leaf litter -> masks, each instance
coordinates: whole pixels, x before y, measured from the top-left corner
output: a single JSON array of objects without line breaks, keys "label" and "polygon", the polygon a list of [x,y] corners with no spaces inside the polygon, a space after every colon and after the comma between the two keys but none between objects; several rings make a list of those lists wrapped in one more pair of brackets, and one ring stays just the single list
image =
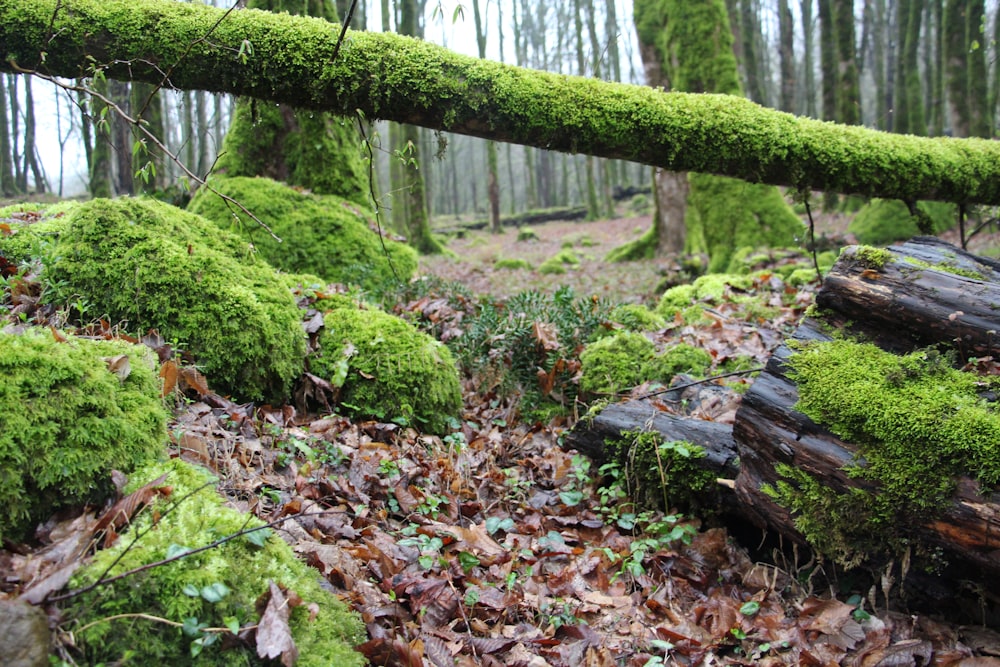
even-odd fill
[{"label": "leaf litter", "polygon": [[[609,517],[592,478],[580,479],[580,456],[559,446],[570,423],[519,423],[515,403],[494,394],[483,396],[467,381],[462,421],[446,439],[409,428],[306,411],[334,392],[320,377],[303,383],[297,407],[237,405],[212,392],[206,379],[166,349],[153,331],[142,340],[160,353],[164,380],[186,397],[171,426],[171,454],[211,467],[224,482],[220,485],[232,506],[274,523],[276,530],[330,587],[362,615],[369,639],[356,648],[376,665],[505,665],[589,667],[683,665],[996,665],[1000,650],[997,634],[982,628],[962,628],[922,615],[873,608],[870,596],[842,599],[810,590],[809,566],[759,563],[721,527],[703,527],[696,517],[668,517],[685,527],[681,539],[652,541],[638,529],[626,530]],[[169,489],[153,483],[95,513],[56,517],[38,530],[37,546],[8,545],[0,553],[0,597],[24,597],[36,604],[63,586],[84,555],[123,529],[129,517]],[[659,346],[682,342],[708,349],[715,368],[737,356],[763,363],[812,299],[810,287],[774,298],[779,317],[749,319],[734,300],[713,305],[708,324],[671,323],[656,335]],[[749,378],[743,376],[725,384],[712,383],[686,389],[682,400],[655,399],[663,410],[730,423]],[[286,624],[290,593],[273,584],[259,601],[258,654],[293,665],[296,651]],[[445,337],[460,337],[466,312],[442,299],[424,298],[404,307],[430,320]],[[114,338],[120,334],[105,321],[87,325],[87,334]],[[36,316],[40,309],[25,288],[14,307]],[[557,345],[543,322],[535,334],[546,349]],[[659,387],[642,386],[631,393],[638,397]]]}]

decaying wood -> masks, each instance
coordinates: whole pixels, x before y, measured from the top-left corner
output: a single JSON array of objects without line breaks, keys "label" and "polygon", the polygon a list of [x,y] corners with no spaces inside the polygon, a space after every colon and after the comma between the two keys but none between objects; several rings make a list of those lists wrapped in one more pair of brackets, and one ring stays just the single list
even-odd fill
[{"label": "decaying wood", "polygon": [[[858,247],[845,249],[817,296],[823,319],[805,318],[793,337],[799,340],[830,340],[828,333],[839,328],[862,334],[883,348],[901,354],[936,343],[956,347],[965,356],[995,354],[1000,323],[1000,263],[973,256],[936,239],[919,238],[891,249],[892,259],[879,268],[867,262]],[[799,390],[786,371],[791,349],[785,344],[775,351],[766,367],[743,398],[730,435],[738,453],[735,488],[740,513],[761,526],[767,526],[796,541],[805,542],[789,513],[761,491],[761,486],[778,480],[775,466],[781,462],[805,471],[837,492],[857,487],[878,492],[872,481],[848,477],[844,469],[856,459],[857,445],[845,442],[795,409]],[[988,590],[1000,590],[1000,494],[983,489],[971,478],[960,478],[951,503],[941,514],[916,530],[925,547],[941,550],[948,561],[963,566],[958,576],[973,579]],[[602,453],[595,441],[642,425],[662,432],[665,438],[684,439],[717,451],[718,443],[728,441],[724,426],[717,424],[690,425],[690,419],[660,415],[650,419],[651,407],[626,403],[607,407],[586,427],[579,427],[569,443]],[[978,277],[958,275],[956,269]]]},{"label": "decaying wood", "polygon": [[705,449],[706,456],[698,462],[721,478],[734,479],[738,470],[736,445],[733,438],[731,425],[668,414],[647,399],[610,404],[591,420],[583,422],[568,435],[567,445],[601,462],[606,459],[605,442],[623,439],[626,432],[656,431],[667,441],[686,441],[694,443]]}]

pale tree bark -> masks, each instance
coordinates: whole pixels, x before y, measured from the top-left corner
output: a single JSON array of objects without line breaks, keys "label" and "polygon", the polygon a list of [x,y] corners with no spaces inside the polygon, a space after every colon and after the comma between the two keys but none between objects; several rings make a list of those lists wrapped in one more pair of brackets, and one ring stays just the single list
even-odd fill
[{"label": "pale tree bark", "polygon": [[816,99],[817,95],[814,70],[814,61],[815,35],[813,25],[813,0],[800,0],[800,10],[803,32],[804,51],[803,56],[803,93],[800,114],[811,117],[817,117]]},{"label": "pale tree bark", "polygon": [[795,95],[796,85],[794,43],[794,19],[787,0],[778,0],[779,37],[780,79],[780,108],[784,111],[793,112],[795,107]]},{"label": "pale tree bark", "polygon": [[24,173],[31,171],[35,192],[40,193],[46,192],[46,181],[37,156],[36,135],[36,120],[31,77],[27,77],[25,81],[25,135],[23,148],[24,152]]},{"label": "pale tree bark", "polygon": [[[486,148],[487,158],[487,189],[490,212],[490,231],[496,235],[502,232],[500,216],[500,190],[498,176],[497,143],[488,140]],[[486,32],[483,22],[479,0],[473,0],[474,19],[479,58],[486,59]]]},{"label": "pale tree bark", "polygon": [[[757,182],[908,200],[929,199],[970,203],[1000,203],[1000,143],[986,140],[911,137],[821,122],[766,109],[737,96],[687,94],[528,70],[458,55],[422,41],[378,33],[350,33],[351,45],[333,59],[336,36],[325,21],[253,11],[232,12],[192,3],[146,0],[6,0],[0,4],[0,42],[6,46],[2,71],[34,71],[46,76],[84,77],[92,61],[107,63],[106,76],[157,83],[163,80],[163,66],[172,67],[169,83],[176,88],[227,92],[305,108],[347,113],[360,108],[368,117],[406,122],[477,137],[635,161],[662,168],[720,174]],[[244,62],[236,55],[247,38],[254,42],[254,56]]]},{"label": "pale tree bark", "polygon": [[6,91],[0,76],[0,196],[9,197],[16,193],[16,185],[14,171],[14,156],[10,133],[8,115],[8,103]]}]

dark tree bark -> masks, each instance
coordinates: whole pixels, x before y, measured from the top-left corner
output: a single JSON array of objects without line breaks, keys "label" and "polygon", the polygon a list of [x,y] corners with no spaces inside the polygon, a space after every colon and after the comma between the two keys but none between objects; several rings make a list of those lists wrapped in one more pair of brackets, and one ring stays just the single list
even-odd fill
[{"label": "dark tree bark", "polygon": [[[369,119],[382,118],[502,141],[629,160],[674,170],[724,174],[752,181],[907,200],[932,199],[972,203],[1000,203],[1000,144],[989,141],[889,136],[873,130],[827,124],[766,109],[738,97],[659,92],[652,89],[537,72],[461,56],[424,42],[380,33],[351,33],[351,44],[333,61],[334,36],[329,24],[319,20],[249,11],[234,12],[223,20],[224,11],[196,4],[146,0],[7,0],[0,4],[0,43],[5,45],[4,71],[28,70],[70,78],[85,76],[91,59],[107,64],[106,76],[160,83],[164,66],[172,67],[169,83],[176,88],[229,92],[311,109],[350,113],[359,108]],[[254,56],[244,63],[237,55],[245,39],[254,43]]]},{"label": "dark tree bark", "polygon": [[822,101],[822,117],[826,120],[835,120],[837,116],[837,95],[838,89],[836,27],[834,15],[834,0],[818,0],[818,14],[820,25],[820,62]]}]

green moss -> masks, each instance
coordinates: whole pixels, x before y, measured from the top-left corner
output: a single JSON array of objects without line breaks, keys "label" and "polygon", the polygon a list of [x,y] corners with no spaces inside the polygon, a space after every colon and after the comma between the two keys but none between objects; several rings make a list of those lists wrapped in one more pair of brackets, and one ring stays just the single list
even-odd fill
[{"label": "green moss", "polygon": [[[962,475],[973,477],[989,490],[1000,484],[1000,417],[993,406],[980,398],[984,378],[952,369],[944,357],[932,349],[898,356],[871,345],[845,341],[805,344],[789,363],[799,391],[798,409],[846,441],[857,443],[860,455],[848,473],[878,484],[876,500],[862,499],[861,506],[868,506],[855,532],[885,538],[860,545],[845,545],[839,557],[856,561],[854,552],[889,553],[911,534],[910,527],[921,525],[934,516],[953,493],[955,477]],[[804,534],[818,545],[833,539],[816,533],[817,528],[846,518],[825,515],[850,500],[834,499],[812,506],[800,499],[798,505]],[[791,487],[778,487],[774,491],[788,504]],[[805,487],[806,496],[817,494]],[[802,480],[792,479],[802,488]]]},{"label": "green moss", "polygon": [[715,486],[716,474],[700,466],[695,462],[706,455],[704,449],[691,443],[682,441],[665,441],[660,434],[653,432],[625,431],[621,440],[613,440],[606,443],[609,459],[620,464],[638,505],[649,507],[658,507],[666,511],[678,506],[686,508],[699,504],[699,500]]},{"label": "green moss", "polygon": [[532,227],[523,226],[518,229],[517,238],[515,239],[519,242],[538,241],[539,237],[537,233]]},{"label": "green moss", "polygon": [[[31,526],[61,507],[88,502],[98,504],[113,493],[110,474],[113,469],[128,471],[161,453],[166,440],[166,412],[160,397],[161,387],[155,358],[148,348],[115,341],[95,341],[72,338],[60,343],[47,330],[19,335],[0,333],[0,539],[20,539]],[[106,360],[127,354],[129,372],[124,379],[110,371]]]},{"label": "green moss", "polygon": [[621,325],[631,331],[654,331],[664,328],[666,324],[665,318],[641,304],[624,304],[615,307],[610,313],[610,320]]},{"label": "green moss", "polygon": [[886,249],[869,246],[856,246],[848,249],[847,253],[847,257],[856,260],[869,269],[878,270],[882,270],[886,264],[892,260],[894,256],[892,252]]},{"label": "green moss", "polygon": [[537,270],[543,274],[560,274],[565,273],[567,267],[574,268],[580,266],[580,261],[576,254],[571,250],[567,249],[563,249],[540,264]]},{"label": "green moss", "polygon": [[310,358],[311,372],[327,379],[343,378],[340,400],[342,404],[357,415],[410,423],[430,432],[444,433],[451,419],[459,415],[462,403],[458,374],[452,355],[445,346],[401,319],[379,310],[360,309],[356,307],[338,307],[326,315],[326,327],[319,337],[320,350]]},{"label": "green moss", "polygon": [[[956,205],[939,202],[917,202],[918,217],[911,216],[908,207],[900,200],[874,199],[859,211],[848,227],[848,231],[856,236],[859,243],[880,246],[906,240],[919,234],[939,234],[955,226],[957,222],[957,209]],[[923,224],[925,229],[919,228]]]},{"label": "green moss", "polygon": [[656,312],[668,320],[673,318],[678,313],[689,307],[695,302],[716,303],[724,297],[728,288],[739,290],[750,290],[754,284],[754,276],[726,274],[708,274],[700,277],[690,284],[676,286],[667,290],[661,298],[657,306]]},{"label": "green moss", "polygon": [[686,250],[690,253],[706,252],[709,256],[708,272],[718,272],[726,269],[734,252],[744,246],[757,246],[780,247],[794,244],[803,233],[804,227],[777,189],[773,187],[702,174],[690,174],[691,184],[685,218],[687,230]]},{"label": "green moss", "polygon": [[654,356],[656,346],[642,334],[629,331],[621,331],[612,336],[602,338],[588,345],[580,355],[581,367],[580,390],[590,394],[613,394],[641,383],[644,379],[643,372],[647,364]]},{"label": "green moss", "polygon": [[643,370],[644,380],[657,379],[665,383],[669,382],[674,376],[680,373],[689,373],[699,376],[703,376],[711,365],[713,360],[709,352],[703,349],[682,343],[673,346],[647,362]]},{"label": "green moss", "polygon": [[249,245],[200,217],[150,199],[95,200],[73,207],[66,215],[41,223],[19,226],[15,235],[0,238],[0,252],[25,252],[44,265],[43,279],[47,301],[58,305],[84,298],[92,315],[123,323],[128,331],[145,333],[151,327],[193,354],[215,388],[249,399],[287,397],[291,382],[302,373],[305,341],[296,304],[274,270],[254,255]]},{"label": "green moss", "polygon": [[375,221],[368,210],[337,197],[311,194],[265,178],[212,178],[211,185],[222,193],[238,201],[272,229],[282,241],[278,242],[249,217],[237,211],[238,221],[231,207],[221,198],[204,188],[198,191],[188,208],[192,212],[207,218],[247,240],[272,266],[292,273],[313,273],[327,281],[360,286],[367,290],[378,290],[396,282],[409,280],[416,271],[417,259],[415,251],[405,244],[387,239],[381,240],[372,229]]},{"label": "green moss", "polygon": [[982,281],[987,279],[983,273],[977,271],[956,266],[952,263],[947,261],[934,264],[908,256],[903,258],[903,262],[917,267],[923,269],[931,269],[953,274],[972,279]]},{"label": "green moss", "polygon": [[[236,538],[211,549],[109,584],[74,599],[66,614],[82,628],[74,636],[88,664],[109,663],[131,656],[128,664],[263,665],[253,648],[237,642],[235,648],[224,649],[221,640],[204,648],[196,658],[190,653],[195,638],[174,627],[144,617],[108,618],[120,614],[146,614],[182,624],[192,618],[208,627],[226,627],[226,619],[233,616],[243,628],[258,622],[259,613],[254,606],[272,581],[303,598],[303,605],[292,608],[288,626],[299,652],[298,665],[364,665],[364,658],[351,647],[364,640],[363,624],[342,601],[319,586],[320,574],[297,559],[289,546],[272,532],[261,548],[245,537]],[[135,475],[126,491],[131,491],[165,474],[172,493],[138,516],[113,547],[98,552],[93,561],[78,571],[70,585],[75,588],[90,584],[107,571],[110,576],[166,558],[179,549],[196,549],[243,530],[262,525],[260,520],[224,506],[214,487],[214,479],[205,471],[176,459],[146,468]],[[222,583],[229,591],[219,602],[211,603],[195,592]]]},{"label": "green moss", "polygon": [[786,278],[786,282],[793,287],[800,287],[804,285],[820,281],[822,277],[814,268],[799,268],[790,273]]},{"label": "green moss", "polygon": [[529,270],[532,268],[530,263],[526,260],[521,258],[503,258],[495,261],[494,266],[495,269],[504,269],[517,270],[522,269]]}]

